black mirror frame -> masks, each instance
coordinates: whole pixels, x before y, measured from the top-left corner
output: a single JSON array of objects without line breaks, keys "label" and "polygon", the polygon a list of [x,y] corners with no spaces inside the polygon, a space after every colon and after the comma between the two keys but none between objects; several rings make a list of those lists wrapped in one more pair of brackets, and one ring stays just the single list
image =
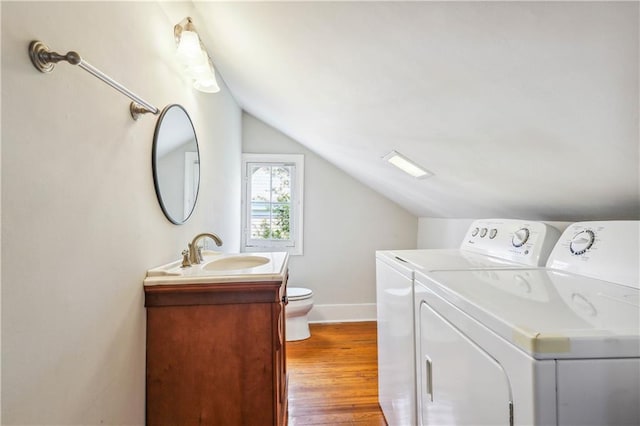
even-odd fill
[{"label": "black mirror frame", "polygon": [[169,213],[161,194],[157,169],[156,153],[160,130],[163,120],[167,112],[176,107],[180,108],[188,119],[192,129],[199,161],[200,157],[199,144],[193,123],[190,116],[184,107],[178,104],[170,104],[163,109],[157,121],[154,133],[152,149],[152,163],[154,186],[158,201],[165,216],[170,222],[176,225],[183,225],[192,215],[198,200],[200,185],[200,169],[198,172],[198,185],[196,189],[196,193],[193,204],[188,215],[183,220],[179,220],[172,217]]}]

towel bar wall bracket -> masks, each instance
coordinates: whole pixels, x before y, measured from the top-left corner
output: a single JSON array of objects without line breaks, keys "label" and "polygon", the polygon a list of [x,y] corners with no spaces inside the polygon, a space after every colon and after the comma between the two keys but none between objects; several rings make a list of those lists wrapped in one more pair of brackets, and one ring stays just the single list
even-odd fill
[{"label": "towel bar wall bracket", "polygon": [[77,65],[94,76],[107,84],[132,100],[129,110],[131,115],[134,120],[138,120],[141,115],[150,112],[156,115],[161,111],[158,108],[149,103],[84,60],[77,52],[71,51],[64,55],[51,51],[42,41],[32,41],[29,46],[29,54],[31,61],[36,69],[43,73],[48,73],[52,72],[58,62],[65,61],[73,65]]}]

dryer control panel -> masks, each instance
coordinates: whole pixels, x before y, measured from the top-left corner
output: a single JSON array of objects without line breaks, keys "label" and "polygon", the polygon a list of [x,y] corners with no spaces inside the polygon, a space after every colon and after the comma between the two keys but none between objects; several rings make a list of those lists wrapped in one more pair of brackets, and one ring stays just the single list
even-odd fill
[{"label": "dryer control panel", "polygon": [[557,229],[541,222],[506,219],[481,219],[473,222],[463,240],[460,249],[532,266],[544,266],[546,261],[560,234]]},{"label": "dryer control panel", "polygon": [[574,223],[567,228],[559,239],[548,260],[547,267],[616,283],[640,289],[640,221],[591,221]]}]

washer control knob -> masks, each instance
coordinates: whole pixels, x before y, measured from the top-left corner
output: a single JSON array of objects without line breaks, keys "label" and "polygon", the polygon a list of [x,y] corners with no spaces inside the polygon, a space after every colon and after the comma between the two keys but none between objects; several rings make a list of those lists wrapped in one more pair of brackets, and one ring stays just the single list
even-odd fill
[{"label": "washer control knob", "polygon": [[494,228],[492,229],[491,229],[489,233],[489,237],[490,239],[494,239],[496,236],[498,231],[496,231],[498,230]]},{"label": "washer control knob", "polygon": [[482,228],[480,231],[480,237],[483,238],[485,237],[488,231],[487,228]]},{"label": "washer control knob", "polygon": [[526,228],[521,228],[515,232],[512,238],[512,243],[514,247],[522,247],[528,240],[530,235],[530,231]]},{"label": "washer control knob", "polygon": [[595,233],[591,230],[584,230],[577,234],[573,237],[570,243],[570,249],[571,253],[576,255],[580,255],[584,254],[587,250],[591,248],[595,240]]},{"label": "washer control knob", "polygon": [[475,227],[471,234],[474,238],[477,234],[478,235],[479,232],[479,228]]}]

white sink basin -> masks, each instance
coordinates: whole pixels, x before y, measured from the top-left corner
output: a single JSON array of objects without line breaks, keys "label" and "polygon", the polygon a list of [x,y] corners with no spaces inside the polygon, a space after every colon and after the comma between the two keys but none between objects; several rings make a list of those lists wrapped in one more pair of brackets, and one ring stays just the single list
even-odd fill
[{"label": "white sink basin", "polygon": [[258,256],[229,256],[206,263],[203,267],[204,270],[209,271],[241,270],[255,268],[255,267],[264,265],[270,262],[269,258]]},{"label": "white sink basin", "polygon": [[203,251],[203,262],[185,268],[181,267],[182,259],[148,270],[144,282],[144,286],[155,285],[200,284],[220,283],[274,281],[285,279],[288,261],[288,255],[284,252],[266,252],[258,254],[248,253],[234,253],[228,254],[224,253]]}]

